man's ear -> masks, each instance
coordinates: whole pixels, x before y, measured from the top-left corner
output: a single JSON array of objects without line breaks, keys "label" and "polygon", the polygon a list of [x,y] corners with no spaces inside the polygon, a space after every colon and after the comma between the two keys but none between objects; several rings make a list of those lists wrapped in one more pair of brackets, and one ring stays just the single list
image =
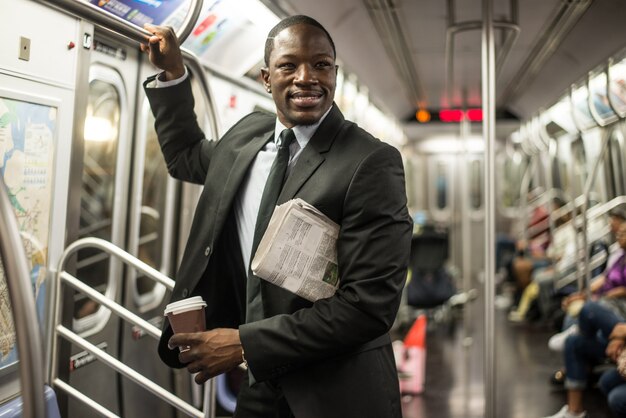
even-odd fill
[{"label": "man's ear", "polygon": [[261,71],[261,75],[263,82],[264,87],[269,93],[271,89],[270,77],[268,68],[263,67],[260,71]]}]

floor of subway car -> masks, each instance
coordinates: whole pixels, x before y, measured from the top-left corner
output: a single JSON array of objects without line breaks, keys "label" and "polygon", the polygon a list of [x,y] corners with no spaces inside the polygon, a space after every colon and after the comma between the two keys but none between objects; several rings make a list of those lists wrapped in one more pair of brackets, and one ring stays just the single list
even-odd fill
[{"label": "floor of subway car", "polygon": [[[449,321],[441,323],[431,319],[426,337],[426,374],[424,391],[419,395],[403,397],[403,418],[476,418],[484,416],[483,352],[484,342],[484,301],[480,291],[478,298],[470,302]],[[536,418],[556,413],[566,402],[566,392],[563,388],[550,384],[550,377],[562,362],[561,354],[550,351],[546,344],[553,331],[551,327],[535,323],[512,323],[507,321],[507,309],[496,309],[495,325],[496,341],[496,379],[495,388],[496,418]],[[607,406],[605,398],[597,388],[587,389],[584,395],[584,403],[590,418],[608,418],[612,416]]]}]

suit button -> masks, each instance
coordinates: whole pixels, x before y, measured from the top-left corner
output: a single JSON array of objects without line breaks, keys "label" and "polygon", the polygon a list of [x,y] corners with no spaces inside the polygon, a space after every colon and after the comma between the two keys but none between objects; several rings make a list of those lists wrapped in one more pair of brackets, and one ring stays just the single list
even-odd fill
[{"label": "suit button", "polygon": [[185,298],[187,297],[189,293],[188,289],[184,288],[186,289],[183,289],[182,293],[182,297]]},{"label": "suit button", "polygon": [[204,254],[207,258],[211,253],[211,247],[209,246],[207,246],[205,250]]}]

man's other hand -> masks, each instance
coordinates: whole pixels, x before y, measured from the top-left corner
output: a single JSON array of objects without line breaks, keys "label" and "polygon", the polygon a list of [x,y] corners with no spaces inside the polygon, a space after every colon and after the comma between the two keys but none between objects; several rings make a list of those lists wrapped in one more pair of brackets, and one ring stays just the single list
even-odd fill
[{"label": "man's other hand", "polygon": [[194,333],[184,333],[174,334],[169,341],[169,346],[174,347],[189,347],[189,349],[180,353],[179,358],[181,363],[187,364],[187,370],[191,373],[198,373],[195,378],[196,383],[201,384],[213,377],[230,370],[242,363],[242,348],[238,329],[218,328],[209,331]]}]

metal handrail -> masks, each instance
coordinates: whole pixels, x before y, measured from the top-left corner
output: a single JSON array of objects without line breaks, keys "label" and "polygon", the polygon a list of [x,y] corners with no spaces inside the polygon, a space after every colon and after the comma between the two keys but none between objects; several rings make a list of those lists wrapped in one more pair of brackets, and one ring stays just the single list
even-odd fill
[{"label": "metal handrail", "polygon": [[74,388],[62,380],[57,378],[53,381],[53,385],[58,388],[62,390],[71,396],[85,404],[90,405],[92,409],[96,411],[100,416],[107,418],[120,418],[119,416],[113,413],[106,408],[101,405]]},{"label": "metal handrail", "polygon": [[[71,256],[78,251],[85,248],[98,249],[118,258],[127,265],[131,266],[147,277],[165,286],[168,290],[172,290],[174,286],[174,281],[157,270],[111,243],[98,238],[88,237],[76,241],[66,248],[60,258],[56,275],[55,328],[55,336],[52,349],[53,367],[51,371],[50,381],[57,387],[85,404],[103,416],[110,417],[116,417],[116,415],[75,389],[68,389],[67,383],[60,380],[56,374],[59,341],[57,338],[61,337],[89,352],[105,364],[189,416],[199,418],[215,416],[215,409],[211,407],[207,409],[206,414],[190,405],[144,376],[140,374],[70,330],[61,325],[62,294],[61,285],[66,284],[101,304],[125,320],[143,329],[155,339],[159,339],[161,335],[160,330],[122,306],[108,298],[65,271],[65,266]],[[208,388],[208,393],[213,393],[213,380],[207,382]]]},{"label": "metal handrail", "polygon": [[116,314],[134,325],[138,326],[144,330],[149,334],[156,339],[159,339],[161,335],[161,331],[156,327],[113,301],[75,277],[66,272],[61,272],[59,278],[65,283],[69,285],[76,290],[85,294],[92,299],[105,306]]},{"label": "metal handrail", "polygon": [[[590,257],[589,252],[588,234],[586,232],[586,226],[589,222],[607,214],[614,208],[621,204],[626,204],[626,196],[618,196],[606,203],[597,205],[587,210],[585,214],[582,213],[572,218],[571,222],[573,222],[576,228],[579,226],[584,227],[585,235],[584,233],[583,244],[578,244],[577,239],[577,254],[580,254],[579,247],[583,247],[586,252],[586,257]],[[581,285],[581,281],[593,270],[606,260],[606,256],[603,257],[602,254],[596,254],[586,261],[582,269],[578,269],[557,281],[554,288],[559,289],[573,282],[572,277],[577,277],[579,284],[579,290],[582,290]]]},{"label": "metal handrail", "polygon": [[175,282],[172,279],[130,254],[108,241],[101,239],[92,237],[88,237],[77,240],[67,247],[61,256],[58,264],[57,275],[60,275],[65,269],[65,265],[71,255],[79,250],[87,248],[93,248],[101,250],[119,258],[126,264],[135,268],[153,280],[163,285],[169,290],[173,290]]},{"label": "metal handrail", "polygon": [[18,348],[20,377],[22,383],[23,413],[23,418],[37,418],[45,416],[44,389],[44,367],[41,337],[40,333],[29,271],[22,241],[9,199],[4,181],[0,176],[0,253],[2,257],[10,301],[12,307]]},{"label": "metal handrail", "polygon": [[[180,411],[192,417],[201,418],[205,416],[203,412],[195,408],[152,381],[126,365],[104,351],[68,329],[60,324],[55,329],[56,333],[84,350],[90,353],[99,360],[138,385],[144,388],[168,403]],[[84,399],[89,402],[92,399]],[[86,404],[90,406],[91,402]]]},{"label": "metal handrail", "polygon": [[[579,280],[578,269],[577,267],[575,270],[570,273],[559,279],[555,282],[554,287],[557,290],[562,288],[566,286]],[[597,254],[596,254],[591,257],[587,266],[590,272],[591,271],[603,264],[607,259],[606,253],[602,252]]]},{"label": "metal handrail", "polygon": [[[61,9],[75,14],[80,17],[90,21],[107,29],[143,44],[151,33],[119,17],[107,12],[100,8],[86,1],[72,0],[38,0],[39,2],[51,4]],[[180,44],[189,36],[200,14],[204,0],[191,0],[190,6],[181,26],[176,33]]]}]

